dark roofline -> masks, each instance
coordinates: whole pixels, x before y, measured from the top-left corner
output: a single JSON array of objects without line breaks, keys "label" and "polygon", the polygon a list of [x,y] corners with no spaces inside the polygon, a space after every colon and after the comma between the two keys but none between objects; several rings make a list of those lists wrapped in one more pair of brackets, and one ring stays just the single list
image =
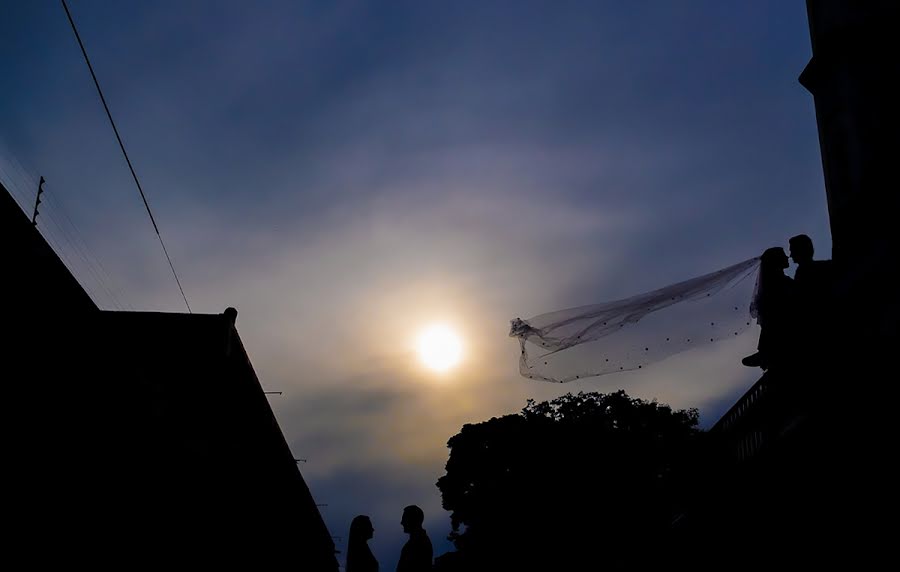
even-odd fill
[{"label": "dark roofline", "polygon": [[26,309],[33,312],[44,311],[72,312],[77,311],[97,311],[98,307],[27,216],[22,210],[4,185],[0,181],[0,242],[7,262],[13,262],[8,267],[23,269],[22,276],[15,276],[15,280],[7,280],[5,288],[9,288],[14,297],[17,289],[27,290],[27,296],[19,297],[14,299],[38,299],[43,303],[41,307]]}]

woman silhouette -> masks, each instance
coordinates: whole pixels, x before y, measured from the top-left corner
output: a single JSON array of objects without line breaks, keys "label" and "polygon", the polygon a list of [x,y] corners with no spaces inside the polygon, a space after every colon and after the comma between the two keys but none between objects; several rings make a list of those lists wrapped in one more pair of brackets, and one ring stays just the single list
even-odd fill
[{"label": "woman silhouette", "polygon": [[346,572],[377,572],[379,568],[378,563],[371,551],[368,545],[368,540],[373,537],[374,529],[368,516],[364,515],[358,515],[352,520],[350,527],[346,563]]},{"label": "woman silhouette", "polygon": [[782,247],[774,247],[766,250],[762,255],[757,288],[751,307],[751,313],[756,316],[761,329],[758,344],[758,352],[743,359],[742,364],[751,367],[760,367],[765,370],[784,361],[793,337],[791,312],[795,296],[793,280],[784,274],[784,270],[789,266],[789,260]]}]

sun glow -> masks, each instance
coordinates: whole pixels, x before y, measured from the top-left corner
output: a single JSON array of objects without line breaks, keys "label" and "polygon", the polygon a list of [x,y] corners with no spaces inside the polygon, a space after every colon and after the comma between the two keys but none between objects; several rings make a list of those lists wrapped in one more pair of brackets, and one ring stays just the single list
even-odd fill
[{"label": "sun glow", "polygon": [[420,360],[427,367],[437,372],[445,372],[451,369],[460,362],[462,355],[462,344],[458,335],[446,325],[436,324],[428,327],[419,335],[416,346]]}]

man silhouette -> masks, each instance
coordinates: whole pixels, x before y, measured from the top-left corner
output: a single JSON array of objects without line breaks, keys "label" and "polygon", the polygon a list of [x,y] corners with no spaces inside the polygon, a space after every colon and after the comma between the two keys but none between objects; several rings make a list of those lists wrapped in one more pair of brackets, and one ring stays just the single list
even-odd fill
[{"label": "man silhouette", "polygon": [[811,238],[803,233],[791,238],[789,242],[791,259],[798,265],[794,276],[797,298],[796,313],[801,345],[806,351],[816,344],[826,341],[824,336],[826,323],[825,317],[831,311],[831,293],[833,286],[833,263],[829,260],[813,260],[814,248]]},{"label": "man silhouette", "polygon": [[791,259],[798,265],[794,278],[801,296],[808,296],[816,301],[823,302],[827,299],[833,275],[832,260],[813,260],[814,248],[811,238],[803,233],[791,238],[789,242]]},{"label": "man silhouette", "polygon": [[432,567],[433,550],[431,542],[423,527],[424,515],[422,509],[415,505],[411,505],[404,508],[401,522],[404,532],[409,534],[409,539],[402,549],[400,559],[397,566],[397,572],[419,572],[430,571]]}]

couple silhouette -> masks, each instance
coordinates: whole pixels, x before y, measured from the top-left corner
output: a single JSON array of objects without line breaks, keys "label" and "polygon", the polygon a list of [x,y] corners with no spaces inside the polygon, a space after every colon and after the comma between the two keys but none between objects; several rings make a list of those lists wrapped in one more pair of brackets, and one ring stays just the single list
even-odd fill
[{"label": "couple silhouette", "polygon": [[782,247],[771,247],[762,254],[757,288],[751,308],[761,329],[756,353],[742,359],[743,366],[760,367],[765,370],[785,364],[787,360],[807,356],[816,343],[826,341],[823,334],[825,325],[824,317],[828,314],[833,284],[833,274],[832,261],[813,260],[814,250],[812,241],[807,235],[802,234],[790,238],[790,258],[798,265],[793,279],[783,272],[789,267],[789,260]]},{"label": "couple silhouette", "polygon": [[[422,572],[431,570],[433,554],[432,544],[423,527],[424,515],[422,509],[415,505],[405,507],[401,520],[401,524],[405,533],[409,534],[409,539],[402,549],[400,559],[397,566],[397,572]],[[369,517],[365,515],[358,515],[353,520],[350,527],[346,565],[346,572],[376,572],[380,569],[378,563],[368,545],[368,540],[373,538],[374,528]]]}]

